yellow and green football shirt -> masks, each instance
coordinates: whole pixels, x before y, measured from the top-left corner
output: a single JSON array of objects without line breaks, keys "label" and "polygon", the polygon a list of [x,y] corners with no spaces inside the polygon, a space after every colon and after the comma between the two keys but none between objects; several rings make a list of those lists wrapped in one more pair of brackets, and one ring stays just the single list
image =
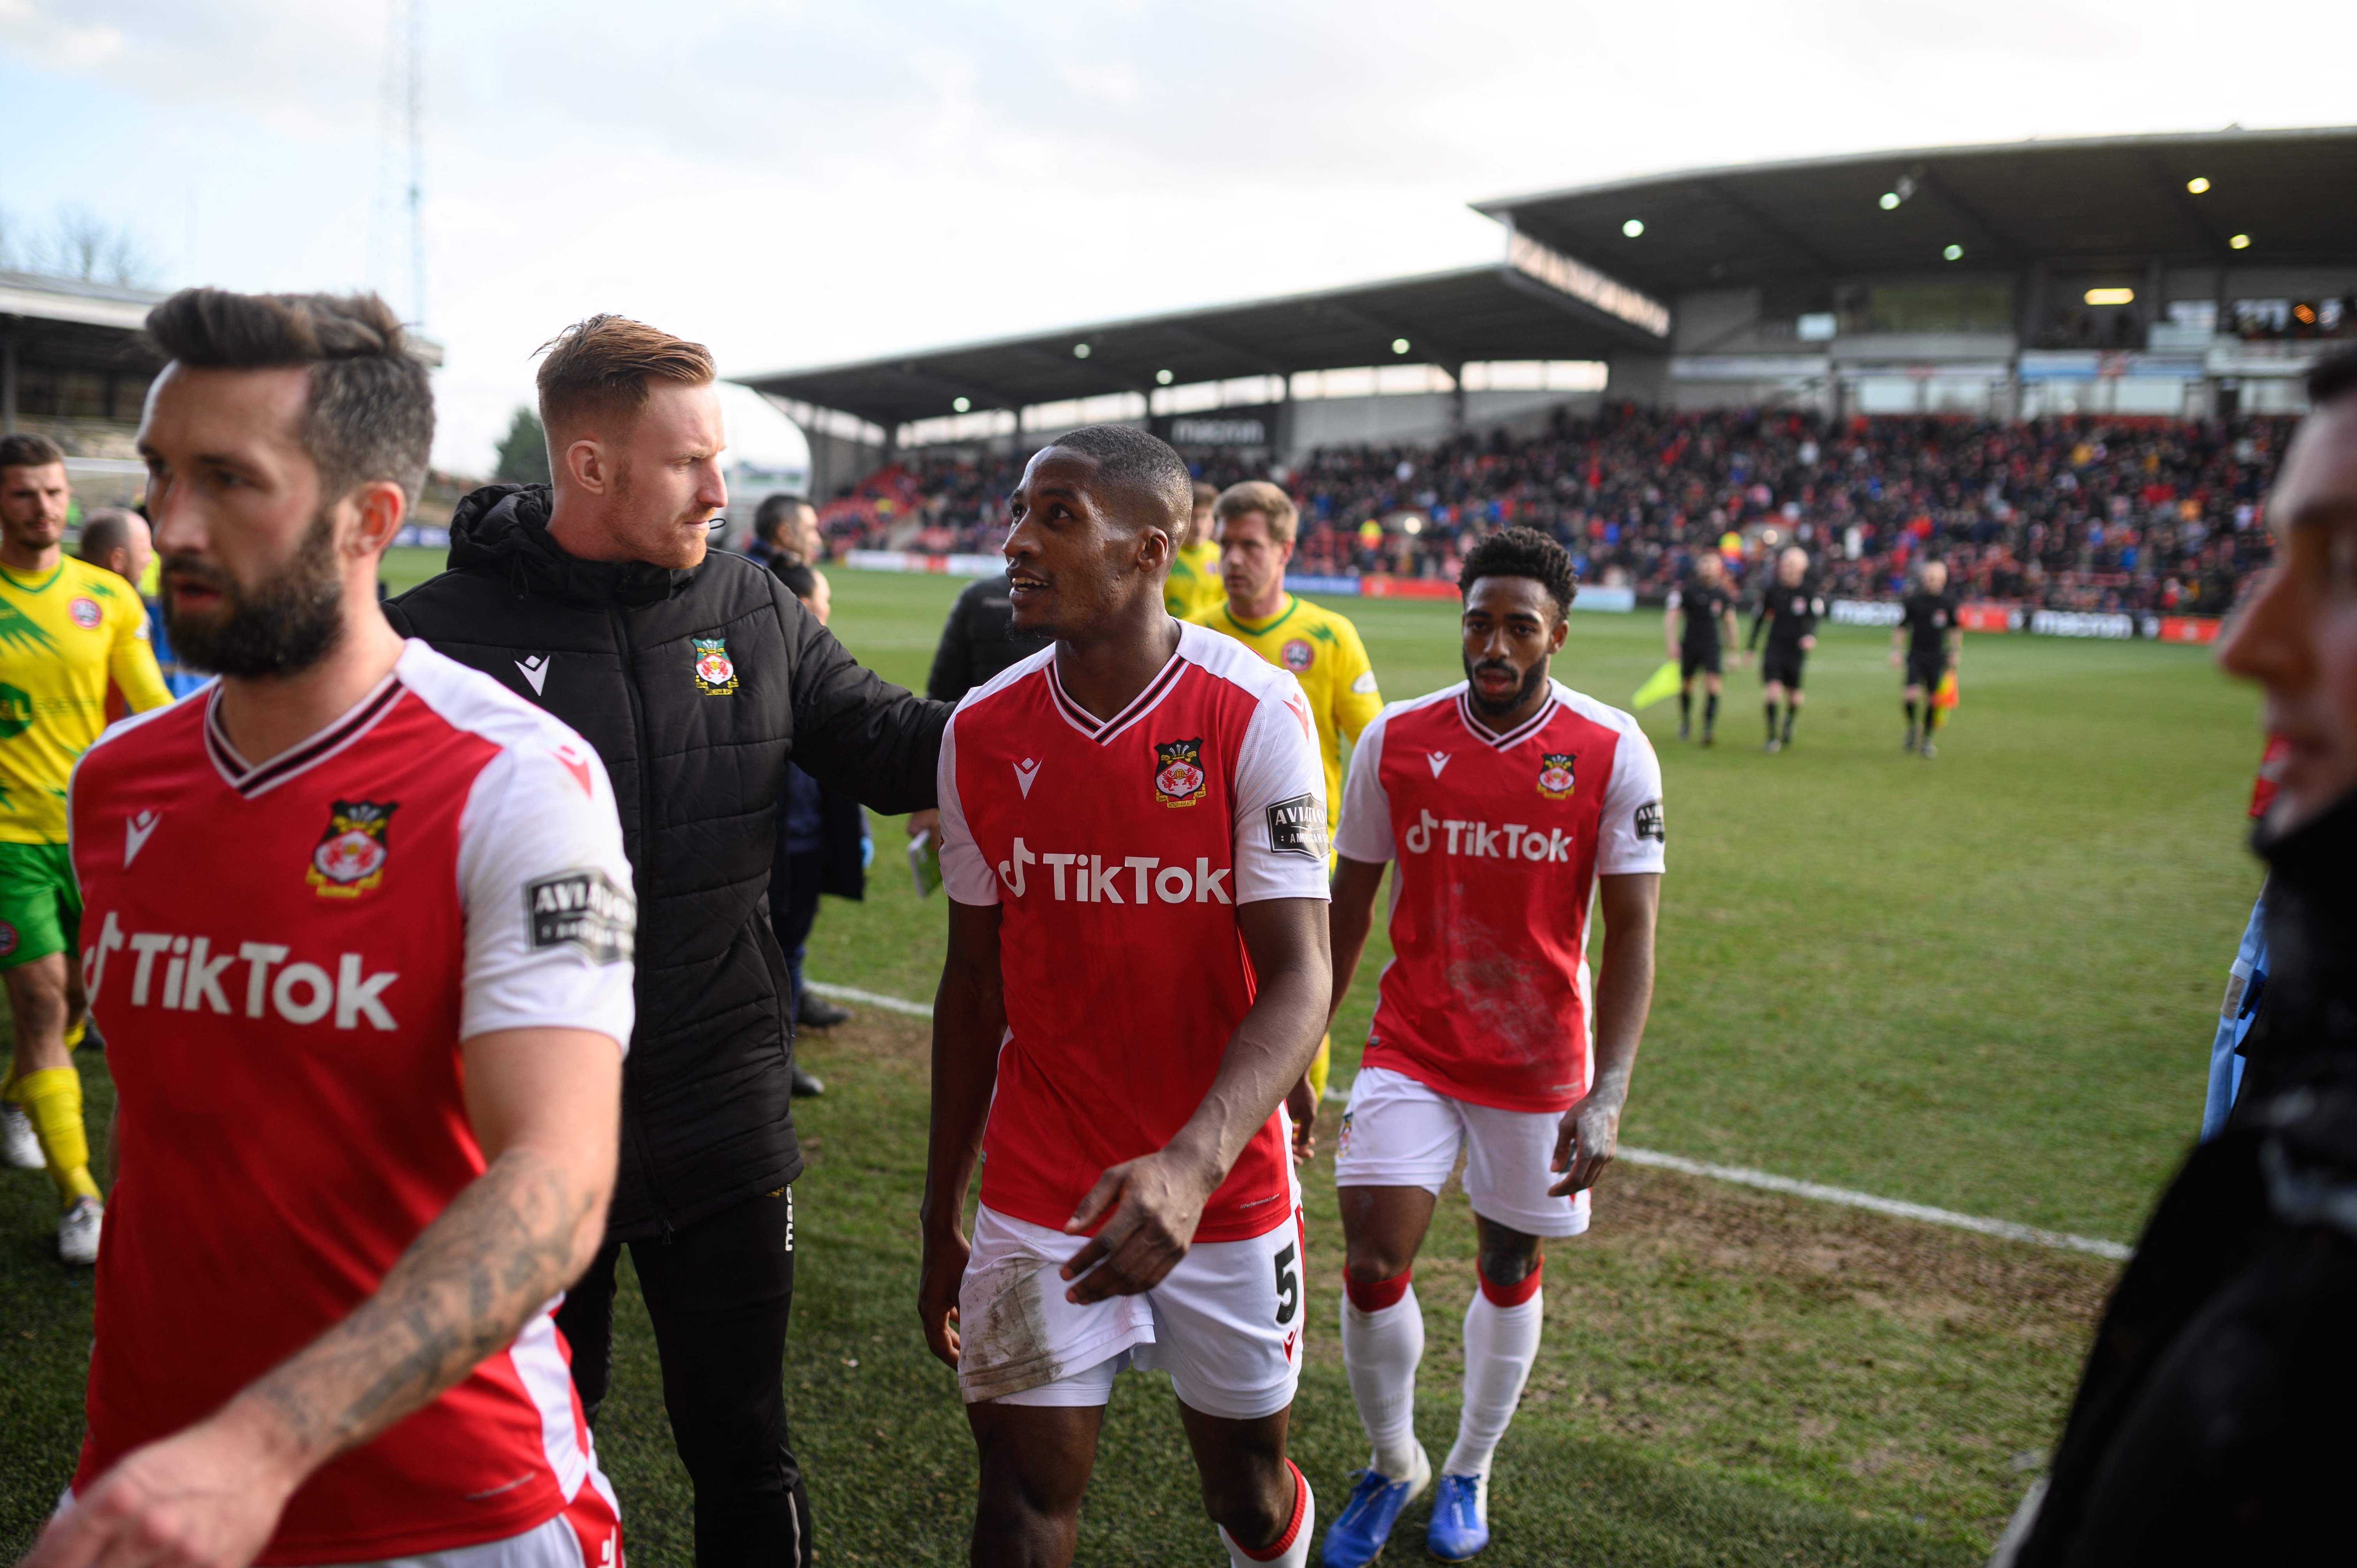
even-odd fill
[{"label": "yellow and green football shirt", "polygon": [[1326,781],[1329,839],[1339,823],[1343,765],[1359,734],[1383,707],[1372,665],[1357,630],[1349,618],[1287,593],[1279,614],[1264,623],[1249,623],[1234,617],[1224,598],[1212,609],[1193,618],[1196,623],[1237,639],[1267,661],[1293,672],[1304,691],[1317,725]]},{"label": "yellow and green football shirt", "polygon": [[1175,555],[1165,590],[1166,609],[1174,618],[1201,622],[1202,618],[1217,610],[1225,601],[1225,589],[1220,568],[1220,547],[1208,542],[1190,547],[1181,547]]},{"label": "yellow and green football shirt", "polygon": [[110,571],[68,557],[48,574],[28,576],[0,567],[0,843],[62,843],[67,840],[66,793],[72,768],[106,725],[109,685],[120,691],[131,712],[143,712],[171,702],[150,647],[146,609],[131,585]]}]

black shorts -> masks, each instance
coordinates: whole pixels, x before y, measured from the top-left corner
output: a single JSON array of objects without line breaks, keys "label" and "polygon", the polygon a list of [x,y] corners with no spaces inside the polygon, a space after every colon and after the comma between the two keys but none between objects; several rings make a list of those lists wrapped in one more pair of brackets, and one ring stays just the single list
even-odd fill
[{"label": "black shorts", "polygon": [[1921,686],[1927,693],[1936,690],[1944,678],[1947,669],[1946,655],[1943,653],[1925,658],[1910,651],[1906,661],[1906,685]]},{"label": "black shorts", "polygon": [[1779,684],[1792,692],[1801,689],[1807,650],[1795,648],[1781,650],[1771,644],[1764,653],[1761,668],[1763,684]]},{"label": "black shorts", "polygon": [[1682,648],[1680,657],[1680,677],[1682,682],[1691,681],[1698,671],[1717,676],[1723,672],[1723,652],[1719,647],[1714,646],[1704,650],[1691,647]]}]

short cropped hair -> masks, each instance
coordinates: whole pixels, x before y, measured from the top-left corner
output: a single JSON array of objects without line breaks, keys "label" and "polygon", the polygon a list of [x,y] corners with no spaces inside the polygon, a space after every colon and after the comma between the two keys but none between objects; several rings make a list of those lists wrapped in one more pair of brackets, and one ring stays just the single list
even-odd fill
[{"label": "short cropped hair", "polygon": [[1200,512],[1214,509],[1220,494],[1219,488],[1199,478],[1192,485],[1192,507],[1194,511]]},{"label": "short cropped hair", "polygon": [[1079,428],[1058,435],[1049,445],[1092,458],[1098,465],[1098,476],[1116,488],[1129,490],[1153,509],[1146,520],[1168,533],[1175,546],[1183,541],[1191,522],[1193,478],[1183,459],[1172,446],[1135,425],[1102,424]]},{"label": "short cropped hair", "polygon": [[1468,597],[1476,581],[1487,576],[1518,576],[1539,582],[1555,605],[1558,620],[1565,616],[1577,596],[1577,575],[1568,554],[1555,540],[1526,527],[1514,527],[1491,534],[1473,546],[1465,556],[1458,579],[1460,594]]},{"label": "short cropped hair", "polygon": [[2357,349],[2349,349],[2322,360],[2312,368],[2308,377],[2306,389],[2312,407],[2319,408],[2357,391]]},{"label": "short cropped hair", "polygon": [[546,355],[536,375],[542,423],[549,432],[575,432],[584,421],[618,418],[626,423],[634,421],[648,401],[650,379],[691,386],[707,384],[715,379],[714,362],[706,347],[682,339],[646,324],[617,315],[597,314],[569,327],[542,347]]},{"label": "short cropped hair", "polygon": [[774,542],[780,527],[801,508],[811,504],[800,495],[780,493],[768,496],[759,503],[756,510],[753,524],[755,536],[766,542]]},{"label": "short cropped hair", "polygon": [[48,437],[37,434],[21,432],[0,436],[0,469],[14,467],[39,467],[64,462],[64,455],[59,446]]},{"label": "short cropped hair", "polygon": [[1282,544],[1292,543],[1296,537],[1298,513],[1294,502],[1282,488],[1267,480],[1244,480],[1219,493],[1213,510],[1216,521],[1228,522],[1255,511],[1265,514],[1271,542]]},{"label": "short cropped hair", "polygon": [[816,591],[817,579],[815,571],[812,566],[797,558],[773,557],[770,563],[770,570],[796,598],[806,602]]},{"label": "short cropped hair", "polygon": [[87,563],[102,564],[104,557],[129,544],[133,523],[138,521],[136,514],[120,508],[105,508],[90,512],[83,521],[77,548],[78,558]]},{"label": "short cropped hair", "polygon": [[377,295],[246,295],[210,287],[178,291],[146,317],[146,332],[173,361],[200,370],[307,369],[311,389],[298,439],[318,471],[323,499],[339,499],[362,483],[394,482],[414,505],[425,478],[435,427],[435,408],[427,367],[411,349],[398,317]]}]

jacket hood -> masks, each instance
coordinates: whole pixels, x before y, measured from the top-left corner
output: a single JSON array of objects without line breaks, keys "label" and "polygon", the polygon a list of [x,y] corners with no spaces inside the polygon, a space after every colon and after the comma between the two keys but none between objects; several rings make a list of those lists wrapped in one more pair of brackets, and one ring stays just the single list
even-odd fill
[{"label": "jacket hood", "polygon": [[480,488],[463,498],[453,510],[447,566],[451,571],[490,566],[505,575],[518,598],[540,596],[577,604],[649,605],[662,601],[693,584],[699,569],[670,569],[638,562],[591,562],[571,556],[547,532],[553,497],[548,486],[499,484]]}]

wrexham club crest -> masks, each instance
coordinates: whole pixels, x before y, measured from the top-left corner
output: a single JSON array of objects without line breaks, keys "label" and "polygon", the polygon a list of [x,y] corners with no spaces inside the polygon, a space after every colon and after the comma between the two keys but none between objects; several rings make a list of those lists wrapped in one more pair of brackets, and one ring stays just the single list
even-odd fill
[{"label": "wrexham club crest", "polygon": [[1201,737],[1156,745],[1156,769],[1153,780],[1157,801],[1174,808],[1196,805],[1202,798],[1205,776],[1201,767]]},{"label": "wrexham club crest", "polygon": [[334,801],[328,824],[313,853],[306,879],[322,897],[352,898],[376,887],[382,883],[389,854],[388,826],[397,802]]},{"label": "wrexham club crest", "polygon": [[732,694],[737,691],[738,682],[736,668],[727,651],[725,639],[692,639],[694,680],[700,691],[708,695]]},{"label": "wrexham club crest", "polygon": [[1538,792],[1544,797],[1553,800],[1566,800],[1573,794],[1575,786],[1575,756],[1569,753],[1553,753],[1543,756],[1537,784]]}]

